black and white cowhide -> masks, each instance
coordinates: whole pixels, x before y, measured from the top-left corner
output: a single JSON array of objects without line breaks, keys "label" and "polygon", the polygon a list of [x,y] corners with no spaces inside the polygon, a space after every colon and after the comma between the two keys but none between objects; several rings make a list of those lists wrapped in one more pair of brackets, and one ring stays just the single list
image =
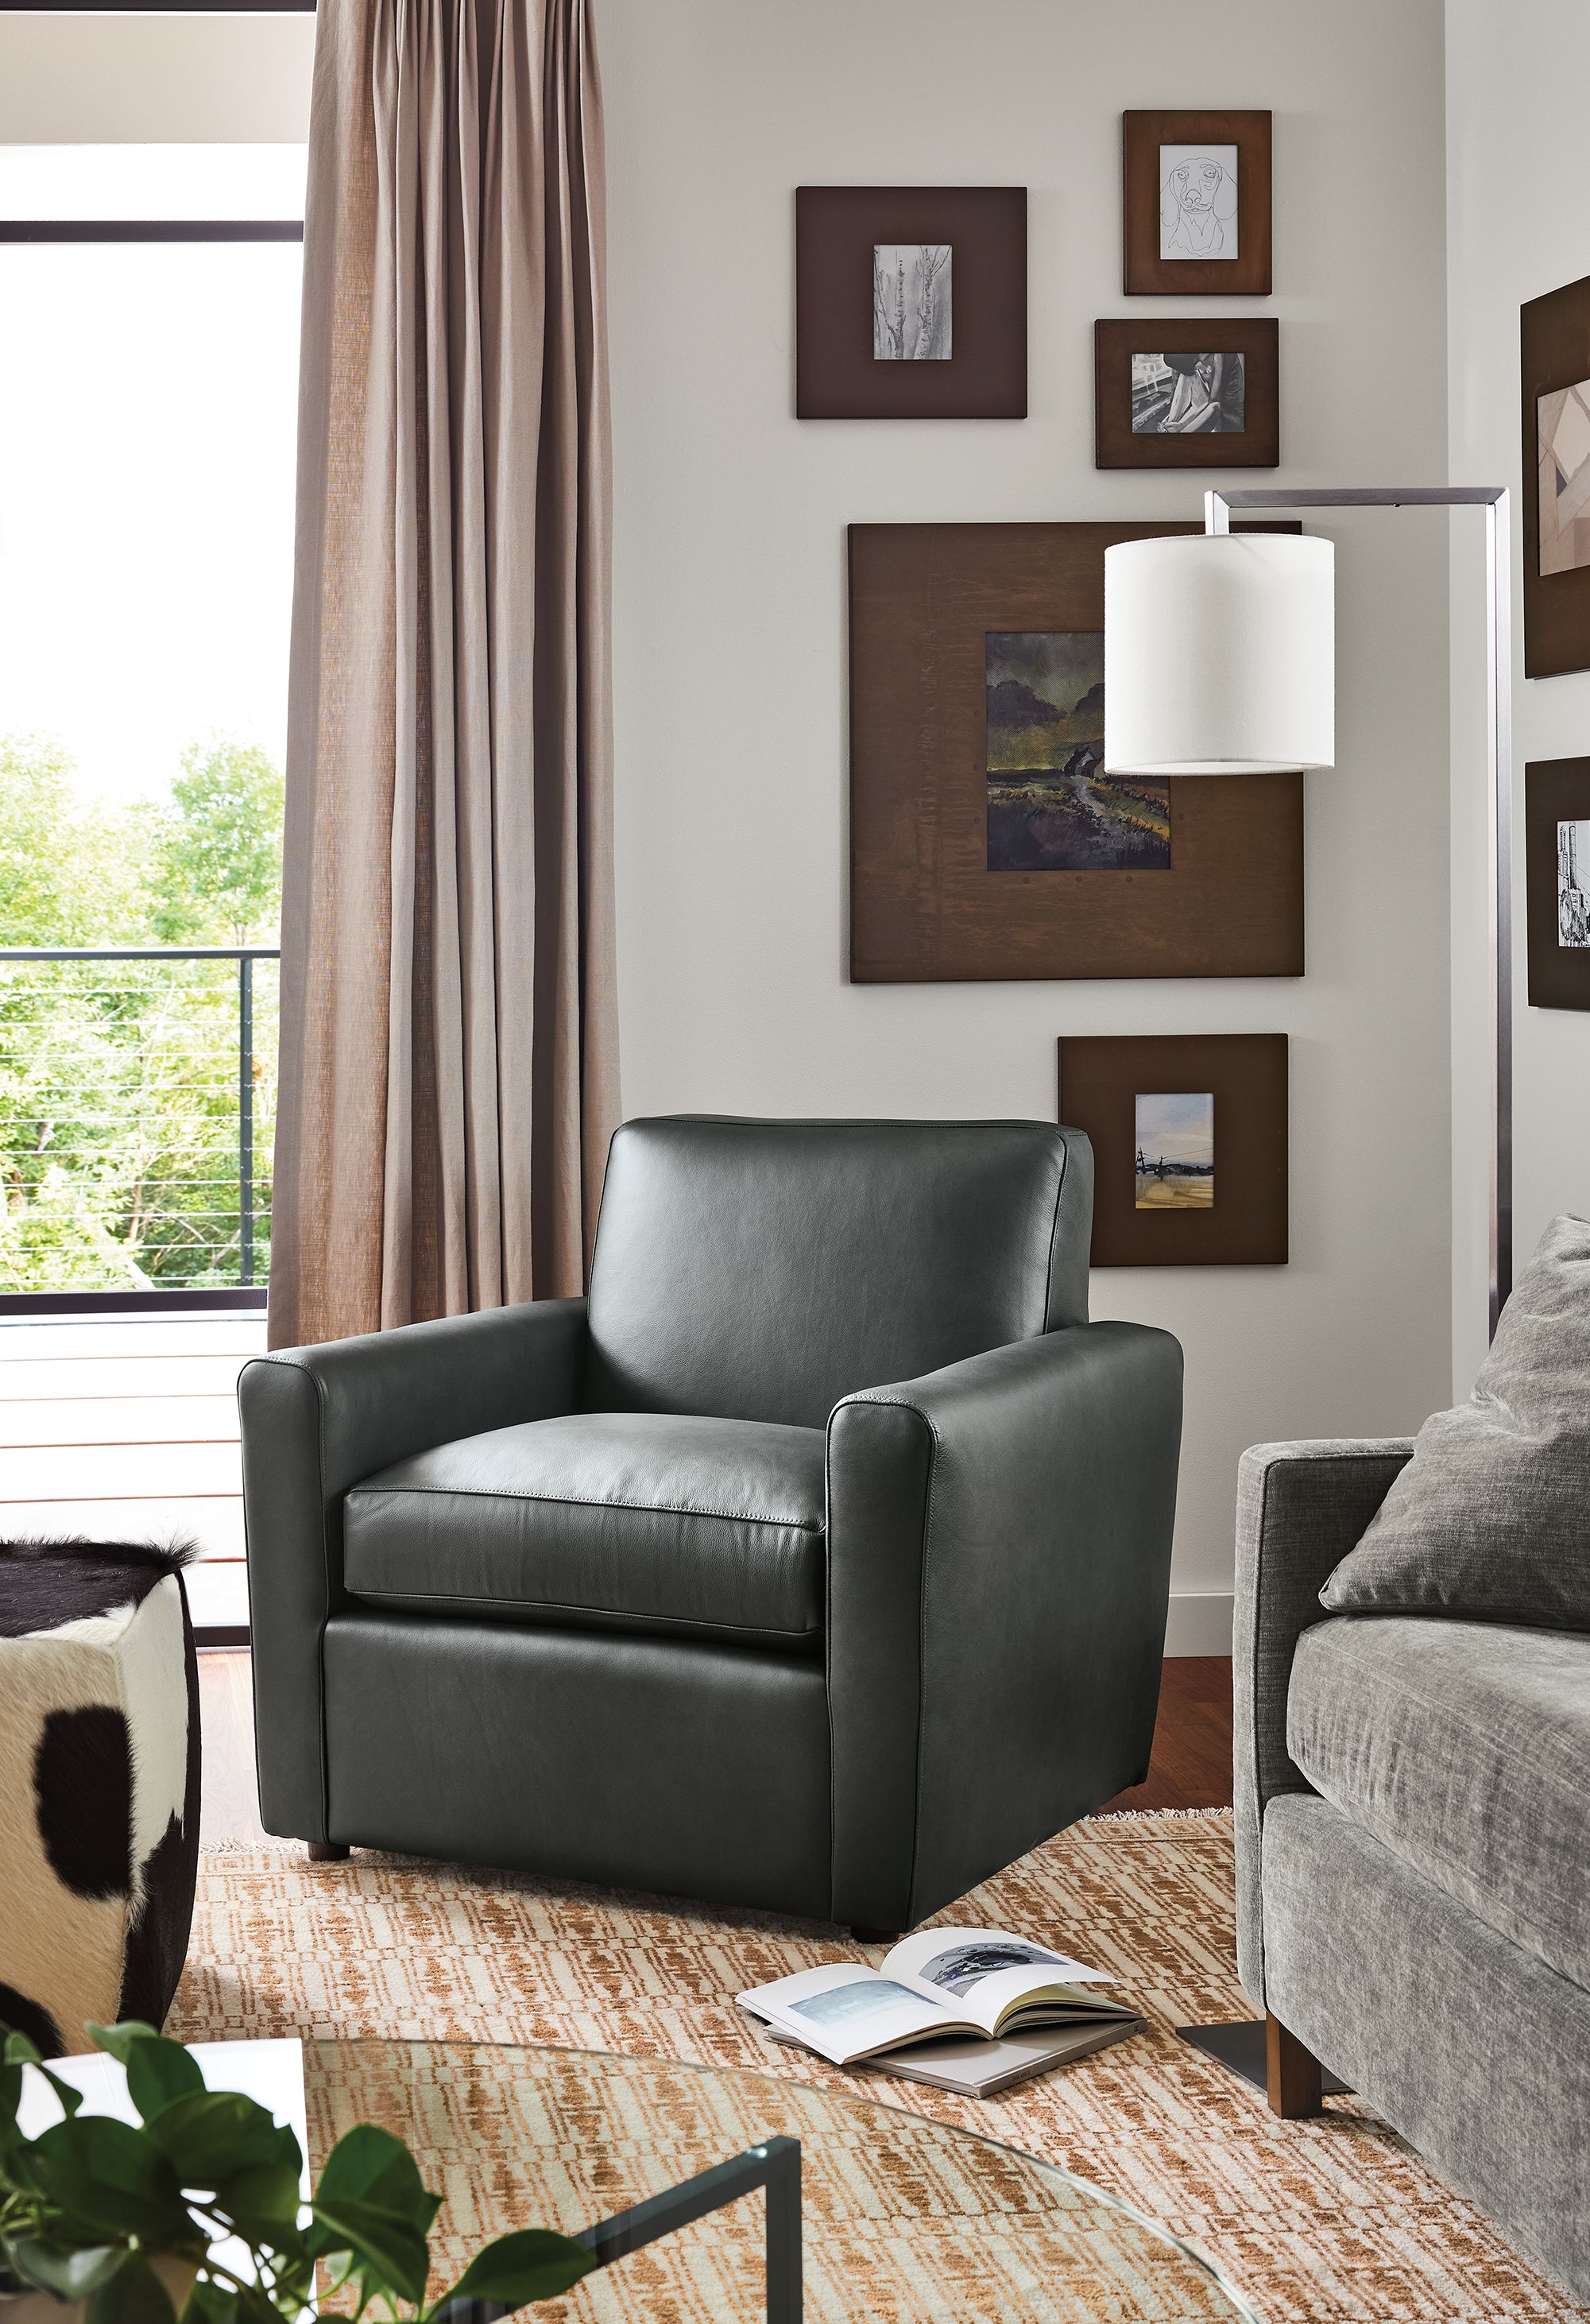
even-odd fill
[{"label": "black and white cowhide", "polygon": [[133,1544],[0,1541],[0,2021],[29,2035],[47,2057],[85,2049],[84,2023],[133,2017],[161,2024],[179,1978],[190,1926],[198,1856],[200,1761],[197,1660],[180,1571],[193,1552]]}]

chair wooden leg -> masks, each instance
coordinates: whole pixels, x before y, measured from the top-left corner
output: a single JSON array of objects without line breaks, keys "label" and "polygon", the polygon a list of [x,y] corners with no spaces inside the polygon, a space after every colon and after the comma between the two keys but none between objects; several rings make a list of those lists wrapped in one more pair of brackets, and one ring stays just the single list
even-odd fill
[{"label": "chair wooden leg", "polygon": [[1323,2070],[1319,2060],[1273,2015],[1267,2013],[1265,2020],[1268,2102],[1272,2111],[1282,2119],[1294,2120],[1319,2115],[1323,2109]]},{"label": "chair wooden leg", "polygon": [[342,1862],[348,1859],[351,1854],[351,1848],[345,1844],[325,1841],[311,1841],[307,1844],[308,1858],[313,1863]]}]

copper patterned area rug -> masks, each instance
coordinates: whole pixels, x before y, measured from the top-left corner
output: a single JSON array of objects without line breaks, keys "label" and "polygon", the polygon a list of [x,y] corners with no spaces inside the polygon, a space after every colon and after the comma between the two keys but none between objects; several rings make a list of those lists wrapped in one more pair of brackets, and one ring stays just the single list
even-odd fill
[{"label": "copper patterned area rug", "polygon": [[795,2082],[889,2099],[1053,2163],[1161,2223],[1214,2262],[1272,2324],[1383,2324],[1590,2320],[1358,2101],[1333,2098],[1319,2122],[1280,2124],[1255,2092],[1175,2037],[1174,2025],[1250,2015],[1235,1974],[1231,1818],[1218,1812],[1091,1819],[1036,1850],[938,1918],[1015,1927],[1109,1969],[1150,2022],[1150,2031],[987,2102],[869,2076],[847,2076],[761,2037],[732,2003],[737,1990],[856,1952],[834,1930],[754,1914],[356,1851],[348,1864],[310,1867],[301,1849],[208,1847],[202,1858],[189,1960],[168,2030],[191,2040],[268,2035],[556,2044],[632,2057],[748,2067]]}]

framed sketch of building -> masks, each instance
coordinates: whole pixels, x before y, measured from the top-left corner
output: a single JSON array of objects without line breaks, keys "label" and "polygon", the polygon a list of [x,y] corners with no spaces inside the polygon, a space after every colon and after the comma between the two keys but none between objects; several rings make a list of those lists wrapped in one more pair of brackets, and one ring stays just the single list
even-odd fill
[{"label": "framed sketch of building", "polygon": [[1530,763],[1525,769],[1524,842],[1527,922],[1528,999],[1530,1007],[1590,1010],[1590,757]]}]

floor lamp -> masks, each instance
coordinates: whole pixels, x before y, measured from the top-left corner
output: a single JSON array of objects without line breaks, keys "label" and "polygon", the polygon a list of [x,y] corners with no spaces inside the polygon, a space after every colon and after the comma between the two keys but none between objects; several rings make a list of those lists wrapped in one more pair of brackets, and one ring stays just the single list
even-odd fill
[{"label": "floor lamp", "polygon": [[[1163,779],[1310,770],[1334,766],[1335,544],[1318,536],[1229,531],[1230,511],[1478,505],[1486,509],[1492,1137],[1489,1237],[1489,1324],[1492,1338],[1512,1278],[1512,650],[1510,496],[1503,486],[1248,490],[1205,493],[1206,532],[1118,543],[1105,551],[1106,772]],[[1177,2029],[1185,2038],[1264,2089],[1277,2113],[1296,2113],[1299,2052],[1273,2017],[1265,2021]],[[1344,2087],[1327,2074],[1325,2089]]]}]

